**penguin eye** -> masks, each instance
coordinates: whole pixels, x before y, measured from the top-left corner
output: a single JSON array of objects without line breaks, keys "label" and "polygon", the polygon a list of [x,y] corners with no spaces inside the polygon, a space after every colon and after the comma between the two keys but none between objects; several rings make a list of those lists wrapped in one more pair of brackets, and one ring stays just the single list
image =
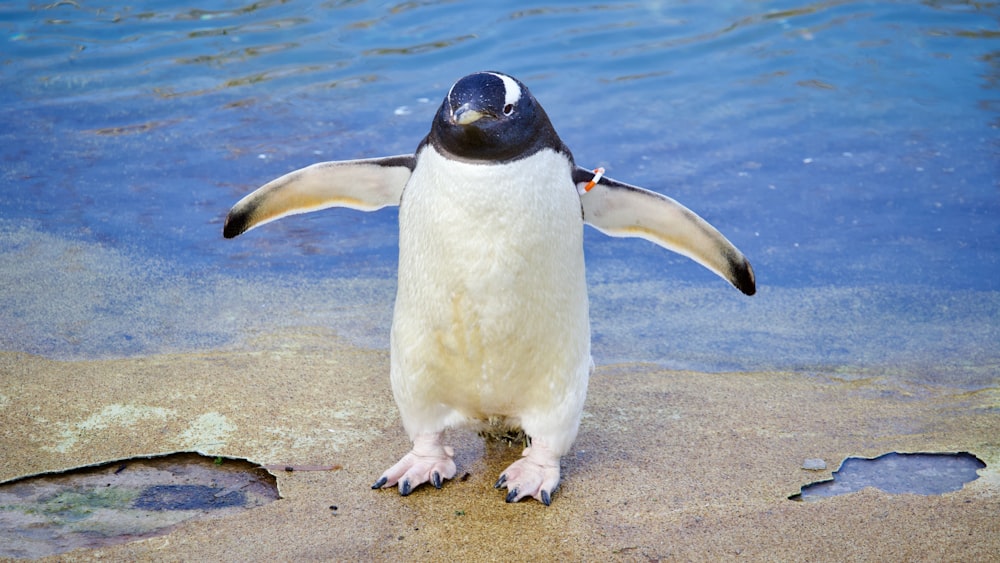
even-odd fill
[{"label": "penguin eye", "polygon": [[508,104],[503,107],[503,112],[505,116],[508,116],[512,114],[514,109],[514,105],[512,104]]}]

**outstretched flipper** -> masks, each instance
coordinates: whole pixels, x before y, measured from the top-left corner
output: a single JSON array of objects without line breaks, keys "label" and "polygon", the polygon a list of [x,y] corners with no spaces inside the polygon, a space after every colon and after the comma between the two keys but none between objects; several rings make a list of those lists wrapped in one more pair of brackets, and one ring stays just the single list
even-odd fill
[{"label": "outstretched flipper", "polygon": [[728,281],[746,295],[753,295],[756,290],[753,270],[745,256],[716,229],[699,216],[671,198],[602,176],[590,187],[596,175],[593,171],[578,167],[573,174],[573,180],[581,193],[584,221],[610,236],[642,238],[692,259]]},{"label": "outstretched flipper", "polygon": [[371,211],[399,204],[401,195],[415,165],[414,154],[378,158],[346,161],[322,162],[291,172],[268,183],[241,199],[228,213],[223,232],[224,238],[233,238],[255,227],[289,215],[311,212],[332,207],[345,207],[366,211]]}]

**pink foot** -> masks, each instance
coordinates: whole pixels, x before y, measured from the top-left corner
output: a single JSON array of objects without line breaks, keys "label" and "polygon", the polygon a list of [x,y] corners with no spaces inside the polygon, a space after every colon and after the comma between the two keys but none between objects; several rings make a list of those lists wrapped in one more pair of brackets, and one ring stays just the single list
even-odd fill
[{"label": "pink foot", "polygon": [[441,488],[443,480],[453,478],[457,470],[453,458],[454,453],[451,447],[441,445],[441,433],[418,435],[414,440],[414,448],[398,462],[390,468],[373,484],[372,488],[377,489],[389,487],[398,484],[399,493],[403,496],[409,495],[412,490],[423,483],[430,482],[437,488]]},{"label": "pink foot", "polygon": [[494,488],[500,488],[506,486],[508,493],[505,500],[509,503],[518,501],[527,497],[535,498],[547,506],[551,504],[551,495],[558,485],[560,478],[560,456],[548,448],[537,440],[533,440],[532,446],[525,449],[520,459],[509,466],[501,475]]}]

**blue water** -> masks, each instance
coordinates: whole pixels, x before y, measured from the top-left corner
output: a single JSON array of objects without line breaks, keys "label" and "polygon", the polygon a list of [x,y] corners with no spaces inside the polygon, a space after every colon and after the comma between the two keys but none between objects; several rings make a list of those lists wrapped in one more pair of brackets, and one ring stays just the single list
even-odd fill
[{"label": "blue water", "polygon": [[748,299],[693,263],[638,240],[610,239],[590,229],[586,239],[597,362],[644,361],[703,369],[790,369],[824,372],[904,371],[921,383],[945,380],[972,387],[997,385],[1000,303],[1000,8],[969,2],[743,2],[521,3],[515,8],[472,2],[217,2],[195,8],[180,2],[148,2],[140,8],[66,0],[0,6],[0,160],[0,323],[6,327],[0,347],[60,357],[104,357],[213,347],[280,326],[327,325],[365,345],[385,347],[396,257],[396,214],[336,210],[283,220],[229,242],[221,239],[222,219],[237,198],[275,176],[313,162],[413,152],[450,83],[473,70],[502,69],[528,84],[581,164],[673,196],[712,222],[748,255],[757,272],[760,294]]},{"label": "blue water", "polygon": [[790,496],[791,500],[813,501],[858,491],[868,487],[874,487],[891,494],[908,494],[937,495],[960,490],[965,484],[979,478],[978,471],[986,467],[985,463],[969,452],[949,453],[903,453],[891,452],[874,458],[847,457],[832,475],[832,479],[815,482],[802,487],[800,493]]}]

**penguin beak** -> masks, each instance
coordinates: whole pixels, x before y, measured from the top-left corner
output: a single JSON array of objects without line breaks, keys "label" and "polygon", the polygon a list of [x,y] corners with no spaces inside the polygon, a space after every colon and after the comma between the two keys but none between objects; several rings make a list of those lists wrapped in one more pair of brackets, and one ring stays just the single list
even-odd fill
[{"label": "penguin beak", "polygon": [[476,110],[471,107],[470,104],[466,103],[454,110],[452,116],[454,123],[464,126],[475,122],[488,115],[487,114]]}]

